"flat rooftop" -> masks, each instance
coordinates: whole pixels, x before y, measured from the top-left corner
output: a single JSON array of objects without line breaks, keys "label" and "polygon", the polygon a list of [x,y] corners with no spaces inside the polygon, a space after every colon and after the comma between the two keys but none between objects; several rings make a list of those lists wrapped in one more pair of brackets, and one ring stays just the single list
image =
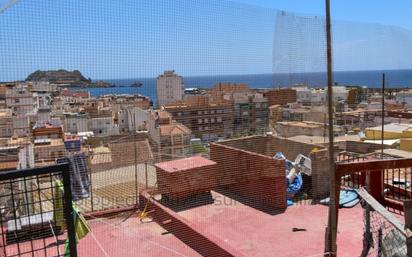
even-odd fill
[{"label": "flat rooftop", "polygon": [[136,256],[161,257],[183,257],[181,256],[195,257],[202,256],[183,243],[172,234],[168,232],[154,222],[142,223],[136,215],[127,218],[128,213],[126,212],[123,217],[109,218],[99,218],[87,221],[92,230],[93,234],[89,233],[86,237],[82,239],[78,245],[78,256],[96,257],[109,256],[135,257]]},{"label": "flat rooftop", "polygon": [[[263,257],[276,256],[322,256],[324,249],[324,238],[328,217],[328,206],[314,205],[302,202],[296,205],[288,207],[285,212],[277,214],[269,214],[245,205],[229,197],[213,191],[214,203],[181,211],[177,213],[188,220],[199,225],[208,232],[221,239],[247,256],[259,256]],[[363,209],[359,204],[352,209],[340,209],[339,215],[338,238],[338,256],[354,257],[360,254],[362,249],[363,223]],[[306,230],[293,232],[293,228]]]},{"label": "flat rooftop", "polygon": [[[200,257],[201,255],[183,243],[172,234],[167,232],[155,222],[141,223],[136,215],[129,217],[131,212],[126,212],[121,216],[117,216],[114,218],[98,218],[90,220],[87,222],[92,232],[78,242],[77,249],[78,257],[120,257],[133,257],[137,256],[154,257],[180,257],[184,256],[191,257]],[[45,239],[41,239],[33,241],[33,245],[28,241],[19,244],[19,249],[16,244],[6,246],[6,256],[19,256],[19,251],[24,256],[38,257],[51,256],[63,256],[64,250],[64,241],[67,235],[63,234],[55,238],[51,236]],[[30,250],[34,248],[38,250],[32,254]],[[56,246],[56,239],[59,240],[59,247]]]},{"label": "flat rooftop", "polygon": [[[211,234],[246,256],[254,256],[267,257],[271,256],[284,257],[304,257],[323,256],[324,238],[327,222],[328,206],[312,205],[308,202],[301,202],[289,207],[283,212],[275,214],[266,213],[247,206],[234,199],[216,192],[212,191],[213,203],[187,209],[175,213],[199,227],[206,233]],[[151,221],[143,222],[132,212],[126,211],[113,217],[105,218],[95,218],[87,221],[92,231],[78,243],[78,256],[96,257],[113,256],[132,257],[136,256],[163,257],[178,257],[182,256],[197,257],[201,255],[155,222]],[[359,256],[362,249],[363,229],[363,209],[359,204],[349,209],[340,209],[339,214],[338,236],[337,240],[339,257],[348,257]],[[41,249],[44,244],[46,249],[35,252],[32,256],[44,256],[44,252],[52,256],[63,253],[64,241],[60,243],[59,251],[54,245],[57,239],[49,237],[44,240],[34,241],[34,248]],[[7,255],[16,254],[18,251],[17,244],[7,246]],[[20,243],[20,251],[28,251],[30,255],[30,242]],[[203,242],[197,238],[193,238],[194,245]],[[58,239],[64,239],[66,235],[60,235]]]}]

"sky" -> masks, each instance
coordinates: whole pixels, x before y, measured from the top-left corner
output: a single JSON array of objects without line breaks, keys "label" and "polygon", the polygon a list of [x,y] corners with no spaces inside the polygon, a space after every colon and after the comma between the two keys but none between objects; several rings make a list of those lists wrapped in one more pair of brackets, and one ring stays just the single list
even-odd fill
[{"label": "sky", "polygon": [[[153,77],[170,68],[184,76],[239,74],[255,74],[277,72],[299,72],[322,71],[325,66],[323,21],[313,17],[324,15],[324,1],[316,0],[173,0],[132,0],[114,1],[110,0],[92,1],[68,0],[22,0],[0,15],[0,81],[18,80],[25,79],[32,71],[56,69],[80,70],[84,75],[93,79],[107,79]],[[412,68],[412,49],[412,21],[407,14],[412,8],[412,0],[387,1],[383,0],[332,0],[334,64],[336,70],[363,70]],[[278,9],[292,12],[285,16],[279,16]],[[10,1],[0,0],[0,7]],[[293,12],[304,15],[298,18]]]},{"label": "sky", "polygon": [[[412,1],[408,0],[398,0],[394,1],[382,0],[331,0],[331,14],[333,18],[338,20],[362,22],[399,26],[407,29],[412,30],[412,18],[411,20]],[[311,0],[231,0],[235,2],[247,4],[252,4],[264,7],[286,10],[300,13],[315,14],[325,13],[325,1]]]}]

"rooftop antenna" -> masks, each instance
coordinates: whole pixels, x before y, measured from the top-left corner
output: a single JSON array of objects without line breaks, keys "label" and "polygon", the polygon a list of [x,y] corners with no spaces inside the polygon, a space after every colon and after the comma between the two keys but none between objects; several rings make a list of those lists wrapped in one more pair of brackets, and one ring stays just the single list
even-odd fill
[{"label": "rooftop antenna", "polygon": [[329,170],[330,168],[329,182],[330,200],[328,218],[328,226],[326,231],[325,250],[325,255],[331,256],[335,257],[337,250],[336,240],[337,234],[337,208],[338,208],[336,200],[337,193],[336,184],[335,170],[334,149],[333,116],[333,83],[332,60],[331,28],[330,0],[325,0],[326,16],[326,34],[327,56],[327,71],[328,105],[329,134],[329,147],[328,151],[329,155]]}]

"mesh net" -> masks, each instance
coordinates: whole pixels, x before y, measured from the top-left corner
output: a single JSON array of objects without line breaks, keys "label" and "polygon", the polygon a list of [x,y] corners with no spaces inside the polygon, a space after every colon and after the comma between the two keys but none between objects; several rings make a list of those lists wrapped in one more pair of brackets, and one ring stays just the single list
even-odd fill
[{"label": "mesh net", "polygon": [[385,217],[368,205],[368,203],[364,200],[362,200],[362,204],[364,208],[364,235],[363,248],[361,256],[407,256],[406,242],[406,238],[404,234],[404,231],[400,231]]},{"label": "mesh net", "polygon": [[[326,76],[326,33],[323,1],[311,0],[310,7],[300,3],[292,8],[288,3],[274,3],[276,8],[223,0],[68,1],[0,0],[0,173],[7,170],[43,167],[62,162],[70,163],[72,199],[86,218],[92,231],[77,244],[79,256],[275,256],[322,256],[325,250],[324,236],[328,221],[329,174],[328,161],[328,131]],[[333,96],[337,162],[360,163],[379,159],[375,152],[381,150],[380,133],[381,118],[379,88],[383,71],[388,79],[386,122],[398,123],[386,137],[390,140],[411,137],[404,123],[411,123],[408,108],[412,108],[410,92],[404,89],[412,84],[411,57],[412,34],[410,30],[393,26],[360,22],[332,20],[334,80]],[[365,241],[370,246],[369,254],[376,254],[378,246],[396,235],[378,213],[370,211],[370,242],[365,240],[363,210],[359,205],[339,213],[338,246],[341,255],[353,256],[362,250]],[[411,166],[383,170],[382,195],[392,200],[400,201],[411,198]],[[7,208],[9,188],[0,185],[0,207],[4,221],[24,217],[23,206],[32,204],[23,198],[14,201],[17,217],[9,217],[14,211]],[[56,178],[32,184],[33,190],[43,192],[38,198],[48,210],[54,206],[50,189]],[[367,179],[362,171],[344,175],[340,181],[343,189],[364,187]],[[410,151],[409,139],[400,143],[389,141],[383,145],[392,161],[405,156],[405,152],[394,151],[394,144]],[[0,245],[0,249],[17,249],[19,242],[9,241]],[[359,9],[359,3],[333,3],[340,7]],[[351,244],[339,238],[352,238]],[[54,242],[53,234],[44,237]]]}]

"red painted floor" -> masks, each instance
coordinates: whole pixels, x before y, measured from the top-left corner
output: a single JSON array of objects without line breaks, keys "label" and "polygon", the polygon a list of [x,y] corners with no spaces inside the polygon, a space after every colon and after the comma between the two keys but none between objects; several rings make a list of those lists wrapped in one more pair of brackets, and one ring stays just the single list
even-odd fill
[{"label": "red painted floor", "polygon": [[[197,257],[201,256],[171,234],[165,233],[166,231],[154,222],[148,223],[141,223],[135,215],[123,222],[124,217],[110,218],[106,218],[90,220],[87,222],[93,231],[80,241],[78,245],[78,257],[137,257],[141,256],[158,257],[180,257],[184,256]],[[28,242],[6,246],[6,256],[39,257],[51,256],[49,257],[63,256],[64,252],[64,241],[67,235],[60,235],[61,244],[58,248],[54,245],[57,240],[53,237],[49,237],[44,240],[37,240],[32,243]],[[2,256],[3,249],[0,246],[0,256]],[[36,251],[31,251],[36,248]]]},{"label": "red painted floor", "polygon": [[162,257],[179,257],[183,256],[198,257],[200,255],[171,234],[169,234],[157,224],[153,222],[147,223],[141,223],[135,215],[123,222],[124,218],[106,219],[108,218],[89,220],[88,223],[94,233],[81,240],[78,246],[79,257],[133,257],[137,256]]},{"label": "red painted floor", "polygon": [[[290,207],[283,213],[272,215],[265,213],[213,192],[215,203],[181,211],[176,214],[198,224],[217,237],[236,248],[247,256],[270,256],[289,257],[322,256],[324,245],[324,235],[327,222],[328,207],[320,205],[298,205]],[[199,254],[154,222],[146,223],[141,223],[135,215],[125,220],[124,215],[113,218],[106,218],[89,220],[88,223],[93,231],[78,243],[78,252],[80,257],[103,257],[166,256],[170,257],[181,256],[200,256]],[[340,209],[338,232],[338,257],[344,257],[359,256],[362,248],[363,224],[363,211],[360,205],[350,209]],[[57,255],[56,248],[47,250],[53,256]],[[23,256],[45,256],[43,251],[33,255],[29,254]],[[7,249],[15,253],[16,248],[8,245]],[[305,231],[292,232],[293,228],[304,229]],[[54,239],[48,238],[46,243],[52,243]],[[30,247],[23,243],[20,247]]]},{"label": "red painted floor", "polygon": [[[322,256],[324,245],[324,238],[327,221],[328,208],[321,205],[302,205],[289,207],[284,213],[273,215],[267,214],[244,205],[230,198],[225,197],[217,193],[213,193],[216,203],[179,212],[179,214],[191,221],[200,224],[207,230],[236,248],[248,256],[295,256],[299,257],[310,256]],[[349,256],[347,257],[359,256],[362,248],[363,222],[362,209],[359,205],[351,209],[341,209],[339,217],[338,253],[340,257]],[[307,231],[293,232],[293,228],[305,229]]]}]

